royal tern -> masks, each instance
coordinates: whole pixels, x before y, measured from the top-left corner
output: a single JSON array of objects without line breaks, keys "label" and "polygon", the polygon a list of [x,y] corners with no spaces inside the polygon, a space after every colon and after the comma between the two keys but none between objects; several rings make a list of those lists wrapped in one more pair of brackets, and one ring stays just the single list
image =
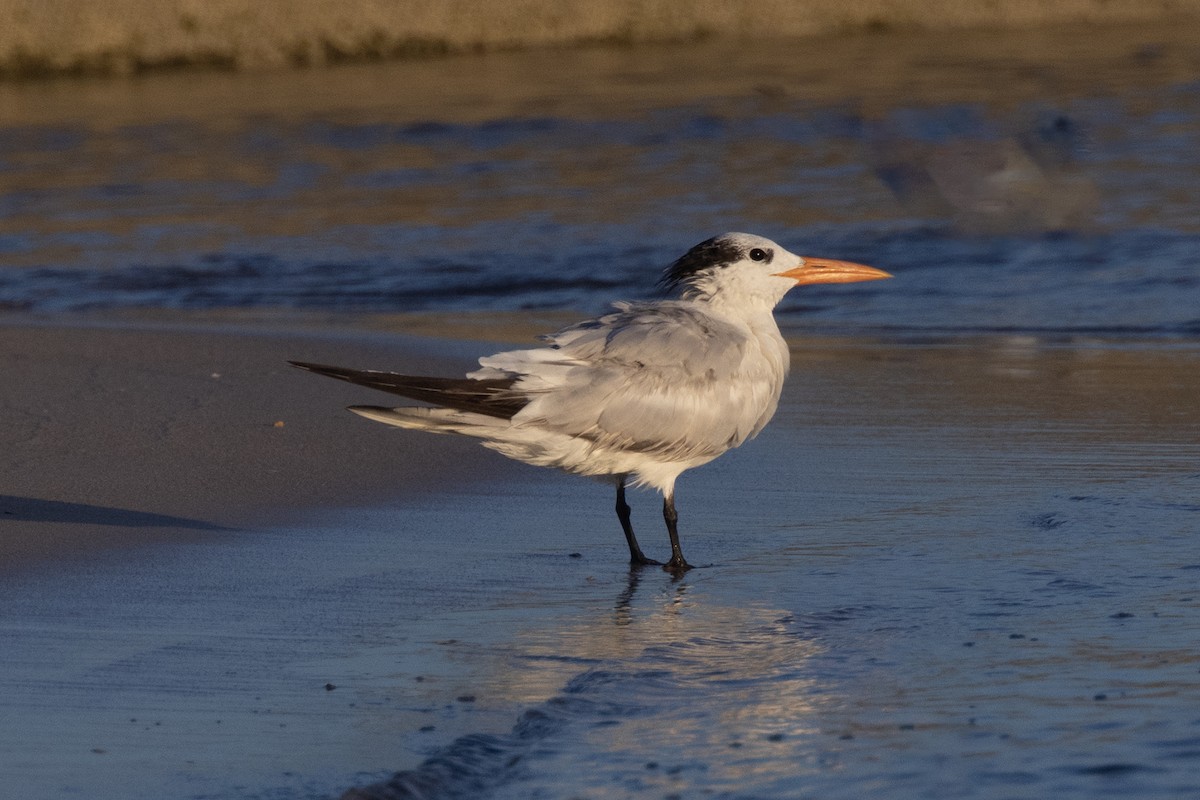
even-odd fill
[{"label": "royal tern", "polygon": [[424,377],[293,362],[299,368],[432,404],[428,407],[351,406],[349,411],[389,425],[438,433],[458,433],[480,439],[483,445],[518,461],[615,481],[616,509],[634,565],[659,564],[644,555],[633,532],[625,485],[653,487],[663,495],[663,513],[671,544],[671,557],[663,568],[676,573],[690,569],[679,544],[673,488],[680,473],[708,462],[757,435],[774,415],[789,366],[789,351],[775,321],[772,309],[796,285],[857,282],[891,277],[888,273],[856,263],[796,256],[774,242],[756,235],[729,233],[699,243],[666,269],[660,283],[671,298],[656,302],[616,303],[615,311],[542,337],[548,346],[499,353],[479,359],[481,368],[461,378]]}]

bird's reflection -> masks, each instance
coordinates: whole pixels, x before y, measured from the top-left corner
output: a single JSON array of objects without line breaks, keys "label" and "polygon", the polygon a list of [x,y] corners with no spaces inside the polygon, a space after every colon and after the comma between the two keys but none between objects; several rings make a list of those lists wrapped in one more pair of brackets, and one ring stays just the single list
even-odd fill
[{"label": "bird's reflection", "polygon": [[633,619],[633,598],[641,581],[642,569],[632,564],[628,572],[625,586],[617,597],[614,608],[613,621],[618,626],[629,625]]},{"label": "bird's reflection", "polygon": [[[642,582],[645,569],[642,565],[631,565],[626,577],[626,581],[624,586],[617,596],[614,607],[613,620],[616,625],[621,626],[630,624],[634,619],[634,599],[639,586]],[[669,583],[675,588],[674,604],[680,604],[689,587],[685,573],[679,573],[672,575],[667,575]],[[654,578],[658,579],[659,575],[655,573]]]},{"label": "bird's reflection", "polygon": [[[407,797],[412,789],[455,797],[468,783],[474,792],[493,780],[501,784],[533,782],[528,796],[557,796],[571,787],[554,785],[599,768],[613,780],[633,780],[664,791],[675,785],[667,770],[648,770],[647,763],[687,762],[703,774],[704,785],[716,792],[735,791],[747,781],[766,782],[793,776],[805,757],[793,751],[816,732],[815,711],[835,698],[810,661],[821,650],[789,612],[774,608],[720,604],[686,580],[673,580],[657,570],[634,569],[613,578],[618,590],[609,610],[587,613],[551,626],[535,626],[521,633],[506,651],[485,692],[504,697],[522,710],[512,730],[503,734],[472,734],[458,739],[416,769],[346,795],[355,798]],[[728,759],[731,746],[744,758]]]},{"label": "bird's reflection", "polygon": [[606,682],[626,686],[620,696],[653,718],[664,696],[674,695],[684,703],[693,690],[705,685],[740,684],[739,700],[723,705],[716,696],[706,699],[725,722],[741,721],[756,726],[800,726],[814,680],[804,667],[821,647],[796,625],[791,612],[767,607],[720,604],[686,577],[672,578],[655,569],[632,569],[613,581],[617,589],[609,611],[582,615],[557,626],[532,628],[520,634],[513,648],[517,654],[496,676],[494,690],[532,704],[572,687],[572,694],[588,693],[591,673],[604,673]]}]

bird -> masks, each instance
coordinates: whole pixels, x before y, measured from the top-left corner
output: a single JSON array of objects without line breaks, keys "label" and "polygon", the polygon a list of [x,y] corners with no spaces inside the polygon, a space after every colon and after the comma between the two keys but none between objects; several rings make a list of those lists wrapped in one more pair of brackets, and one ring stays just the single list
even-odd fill
[{"label": "bird", "polygon": [[[415,376],[294,361],[288,363],[305,370],[424,402],[427,406],[352,406],[347,409],[365,418],[401,428],[474,437],[484,446],[518,461],[609,481],[616,485],[616,512],[629,550],[631,567],[657,565],[677,576],[691,569],[681,550],[674,497],[676,480],[684,472],[707,463],[759,434],[775,413],[789,367],[789,350],[774,317],[774,309],[790,289],[800,285],[848,283],[893,277],[885,271],[853,262],[797,256],[770,239],[746,233],[725,233],[695,245],[666,268],[659,282],[663,300],[613,303],[613,311],[541,337],[545,346],[501,352],[478,359],[480,367],[460,378]],[[665,564],[646,557],[634,533],[625,487],[649,487],[660,492],[672,555]]]}]

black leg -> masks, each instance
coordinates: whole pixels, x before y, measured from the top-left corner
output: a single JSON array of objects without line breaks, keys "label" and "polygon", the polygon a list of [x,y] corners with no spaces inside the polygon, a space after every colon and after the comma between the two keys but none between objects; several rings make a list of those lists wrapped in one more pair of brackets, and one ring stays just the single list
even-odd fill
[{"label": "black leg", "polygon": [[635,566],[650,565],[656,565],[661,563],[645,557],[636,539],[630,519],[630,508],[625,499],[625,478],[619,478],[616,499],[616,510],[624,532],[630,552],[630,563]]},{"label": "black leg", "polygon": [[663,569],[677,574],[692,569],[691,565],[686,562],[681,550],[677,528],[677,521],[678,517],[675,507],[672,493],[664,495],[663,513],[671,543],[672,557]]}]

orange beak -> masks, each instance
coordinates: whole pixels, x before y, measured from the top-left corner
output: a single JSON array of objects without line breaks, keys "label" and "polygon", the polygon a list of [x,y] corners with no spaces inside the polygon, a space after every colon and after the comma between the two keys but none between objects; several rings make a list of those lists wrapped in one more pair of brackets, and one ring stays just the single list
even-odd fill
[{"label": "orange beak", "polygon": [[775,274],[780,277],[786,277],[795,280],[797,285],[831,283],[849,283],[889,278],[894,277],[887,272],[857,263],[819,258],[802,257],[803,264],[799,267]]}]

